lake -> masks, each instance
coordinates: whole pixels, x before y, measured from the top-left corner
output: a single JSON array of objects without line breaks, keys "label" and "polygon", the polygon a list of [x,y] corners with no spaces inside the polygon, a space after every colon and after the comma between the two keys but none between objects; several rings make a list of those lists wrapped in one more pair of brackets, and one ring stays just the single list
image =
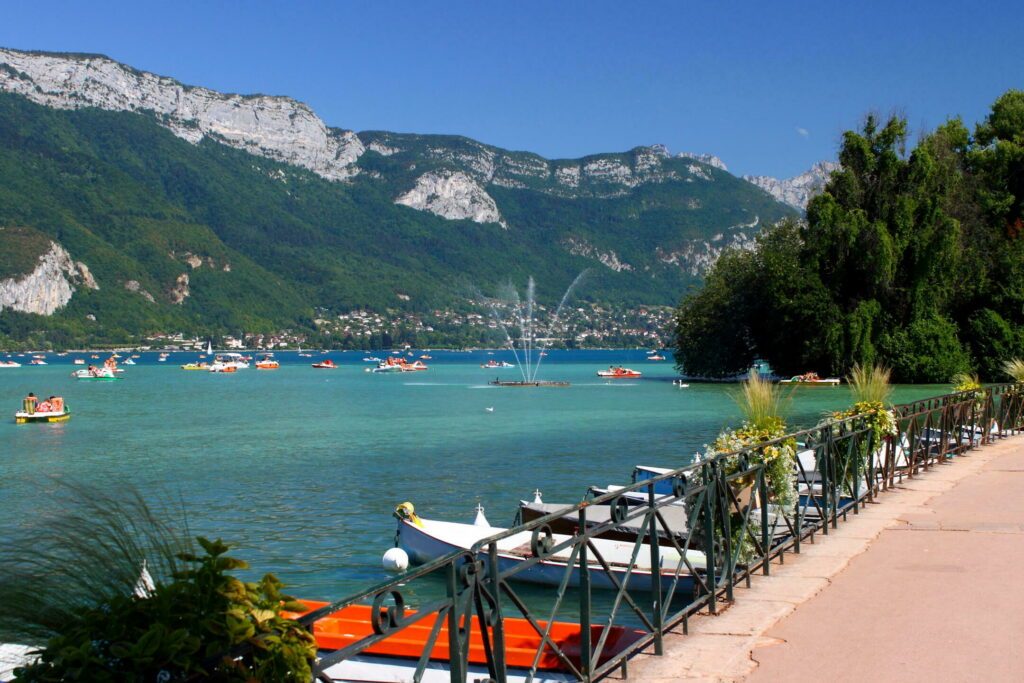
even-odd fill
[{"label": "lake", "polygon": [[[368,374],[367,352],[315,353],[312,358],[278,352],[282,367],[275,371],[244,370],[234,374],[181,371],[178,365],[198,358],[195,353],[174,353],[165,364],[148,352],[116,382],[82,382],[71,377],[73,355],[48,357],[49,366],[27,366],[29,357],[12,357],[24,367],[0,370],[0,396],[10,413],[0,424],[0,535],[8,535],[59,504],[60,490],[52,477],[116,489],[129,483],[148,494],[182,499],[192,533],[221,538],[238,546],[232,553],[252,563],[254,574],[272,571],[288,584],[290,592],[308,598],[338,598],[387,577],[379,558],[393,543],[396,523],[390,514],[397,503],[411,500],[422,517],[471,522],[479,501],[492,525],[510,524],[518,503],[540,489],[546,502],[578,502],[590,486],[629,482],[633,465],[682,466],[723,428],[739,425],[739,412],[731,397],[736,385],[693,384],[684,390],[673,385],[673,363],[647,361],[644,351],[550,351],[538,378],[572,382],[566,388],[499,388],[486,384],[497,377],[519,379],[519,369],[485,370],[479,366],[491,359],[513,361],[509,352],[432,352],[425,373]],[[812,426],[824,412],[849,406],[848,388],[801,388],[787,403],[792,426]],[[74,413],[70,422],[52,425],[15,425],[12,415],[27,392],[63,395]],[[595,372],[620,363],[644,372],[639,380],[600,380]],[[899,402],[946,392],[946,386],[900,386],[893,399]],[[315,370],[309,364],[327,356],[341,366],[335,370]]]}]

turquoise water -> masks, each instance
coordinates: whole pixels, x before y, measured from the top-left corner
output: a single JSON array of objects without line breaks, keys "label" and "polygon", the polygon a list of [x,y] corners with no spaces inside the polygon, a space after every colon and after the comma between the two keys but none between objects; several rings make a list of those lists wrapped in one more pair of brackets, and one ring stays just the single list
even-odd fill
[{"label": "turquoise water", "polygon": [[[570,388],[499,388],[486,385],[495,377],[518,379],[518,369],[484,370],[478,366],[491,358],[512,360],[510,354],[434,352],[427,372],[382,375],[364,372],[363,352],[329,354],[342,368],[317,371],[296,354],[277,354],[284,366],[278,371],[245,370],[231,375],[181,371],[178,366],[196,356],[177,352],[164,364],[148,353],[117,382],[81,382],[70,378],[72,356],[49,358],[50,365],[0,370],[0,397],[12,414],[26,393],[63,395],[74,412],[71,422],[53,425],[15,425],[11,414],[0,423],[0,537],[60,503],[49,476],[115,488],[127,482],[144,491],[182,498],[193,533],[220,537],[237,545],[235,554],[251,562],[254,572],[274,571],[298,596],[334,599],[387,577],[379,558],[393,542],[395,525],[390,513],[398,502],[412,501],[422,516],[470,522],[479,500],[493,525],[510,524],[518,501],[540,487],[547,502],[577,502],[589,486],[628,482],[633,465],[681,466],[724,427],[738,423],[738,412],[729,395],[736,387],[694,384],[683,390],[672,385],[672,362],[645,362],[643,351],[551,351],[539,378],[571,381]],[[811,426],[823,412],[850,404],[847,388],[800,389],[789,403],[790,424]],[[641,380],[601,381],[594,373],[615,362],[644,371]],[[946,387],[898,387],[896,401],[943,393]]]}]

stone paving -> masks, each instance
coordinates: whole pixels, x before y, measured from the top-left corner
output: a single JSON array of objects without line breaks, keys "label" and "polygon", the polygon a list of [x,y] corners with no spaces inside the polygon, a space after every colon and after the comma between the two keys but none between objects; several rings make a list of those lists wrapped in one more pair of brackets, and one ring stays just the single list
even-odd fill
[{"label": "stone paving", "polygon": [[641,653],[628,663],[628,681],[793,681],[824,677],[830,681],[1024,681],[1024,660],[1016,654],[1024,639],[1024,585],[1014,574],[1024,558],[1024,437],[1013,437],[974,451],[905,481],[825,536],[820,534],[797,555],[787,553],[784,564],[773,563],[770,576],[754,576],[751,588],[736,588],[736,602],[717,616],[703,615],[690,620],[690,635],[672,633],[666,637],[664,657]]}]

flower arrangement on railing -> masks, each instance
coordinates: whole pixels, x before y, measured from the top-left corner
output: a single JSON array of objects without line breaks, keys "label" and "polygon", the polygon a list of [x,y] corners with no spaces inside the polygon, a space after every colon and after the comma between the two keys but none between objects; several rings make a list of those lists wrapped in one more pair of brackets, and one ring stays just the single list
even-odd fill
[{"label": "flower arrangement on railing", "polygon": [[841,450],[839,466],[843,490],[848,496],[857,493],[856,478],[866,476],[870,453],[879,449],[886,440],[899,432],[893,411],[881,401],[858,401],[848,410],[832,412],[829,419],[838,422],[852,418],[859,418],[870,431],[871,439],[861,439],[855,452],[856,462],[846,456],[846,452]]},{"label": "flower arrangement on railing", "polygon": [[[778,387],[752,370],[744,383],[742,392],[736,399],[745,419],[740,428],[722,432],[698,459],[703,461],[726,453],[743,452],[726,458],[722,463],[723,473],[727,476],[736,474],[741,471],[745,457],[747,468],[763,464],[768,493],[768,501],[756,501],[760,505],[776,505],[787,509],[795,504],[796,496],[794,475],[796,454],[796,440],[791,438],[773,443],[787,434],[786,423],[781,413],[782,397]],[[739,562],[746,562],[754,556],[755,550],[750,533],[743,534],[743,516],[734,508],[727,511],[730,521],[732,548]],[[755,482],[753,474],[732,479],[731,486],[738,499],[750,501],[755,492],[750,490]],[[760,522],[759,518],[751,520],[748,531],[758,528]],[[720,537],[722,521],[716,518],[716,537]],[[690,518],[696,520],[699,515],[690,509]]]},{"label": "flower arrangement on railing", "polygon": [[[748,453],[750,465],[764,462],[770,500],[774,504],[787,507],[795,503],[796,495],[793,476],[793,469],[796,453],[796,440],[791,438],[768,446],[758,446],[785,436],[787,432],[784,420],[780,417],[771,417],[756,425],[746,422],[738,429],[721,433],[711,445],[705,455],[710,458],[718,454],[744,450]],[[724,468],[727,475],[737,473],[741,465],[739,456],[735,456],[725,459]],[[752,484],[752,479],[748,481],[740,480],[742,484]]]},{"label": "flower arrangement on railing", "polygon": [[958,373],[953,378],[953,388],[955,393],[969,393],[973,396],[975,408],[979,418],[984,409],[987,395],[983,388],[981,381],[976,374],[964,373]]}]

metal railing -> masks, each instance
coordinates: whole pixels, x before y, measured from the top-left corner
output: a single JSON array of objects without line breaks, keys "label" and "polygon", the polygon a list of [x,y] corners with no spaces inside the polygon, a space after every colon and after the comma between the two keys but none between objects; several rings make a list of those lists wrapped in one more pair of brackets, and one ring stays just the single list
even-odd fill
[{"label": "metal railing", "polygon": [[[536,644],[530,667],[522,664],[521,642],[517,641],[518,671],[529,680],[539,671],[555,669],[577,681],[595,681],[618,669],[625,672],[630,656],[647,647],[662,655],[664,633],[680,626],[685,634],[690,617],[702,611],[716,613],[722,601],[733,601],[735,588],[756,573],[770,574],[772,564],[832,528],[897,483],[1023,427],[1024,391],[1019,385],[997,385],[973,392],[961,392],[895,406],[897,433],[881,439],[862,417],[831,421],[754,447],[720,455],[632,483],[479,541],[467,550],[452,553],[303,616],[299,621],[311,629],[315,622],[350,605],[371,603],[372,633],[339,650],[323,653],[317,664],[318,675],[339,663],[365,652],[418,623],[431,628],[411,676],[418,682],[432,657],[447,659],[451,681],[507,681],[510,669],[505,620],[516,617],[528,624]],[[770,487],[764,448],[795,443],[798,453],[792,473],[796,489],[791,505],[779,505],[780,495]],[[553,584],[542,604],[524,595],[527,585],[541,576]],[[578,640],[559,640],[552,635],[554,621],[578,624]],[[407,610],[405,595],[418,594],[420,585],[442,596]],[[487,674],[468,679],[474,630],[478,646],[474,665]],[[552,523],[576,521],[572,535],[552,533]],[[613,530],[619,533],[614,560],[606,537]],[[510,548],[512,541],[529,537],[528,547]],[[636,532],[633,542],[621,541],[623,529]],[[629,635],[625,645],[611,642],[624,632]],[[609,506],[598,515],[596,506]]]}]

